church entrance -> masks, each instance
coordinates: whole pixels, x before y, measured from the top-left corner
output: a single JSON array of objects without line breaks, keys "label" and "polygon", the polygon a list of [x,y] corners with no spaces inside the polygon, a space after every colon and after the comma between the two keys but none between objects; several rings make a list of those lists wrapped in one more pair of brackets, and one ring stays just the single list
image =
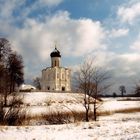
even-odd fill
[{"label": "church entrance", "polygon": [[65,87],[62,87],[62,91],[65,91]]},{"label": "church entrance", "polygon": [[49,90],[50,90],[50,87],[46,88]]}]

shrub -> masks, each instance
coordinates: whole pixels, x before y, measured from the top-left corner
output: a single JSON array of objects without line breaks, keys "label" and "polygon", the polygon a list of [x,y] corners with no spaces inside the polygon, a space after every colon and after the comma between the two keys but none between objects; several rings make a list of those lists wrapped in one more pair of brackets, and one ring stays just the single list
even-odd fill
[{"label": "shrub", "polygon": [[70,114],[63,113],[58,111],[59,112],[52,112],[48,114],[50,115],[46,115],[43,117],[45,117],[47,122],[50,124],[61,124],[70,123],[71,121],[70,117],[71,118]]},{"label": "shrub", "polygon": [[13,95],[13,98],[12,99],[7,107],[5,105],[4,107],[4,102],[5,101],[1,100],[0,105],[0,124],[3,125],[21,125],[23,124],[26,117],[26,110],[21,109],[22,100],[21,98],[17,98],[17,97]]}]

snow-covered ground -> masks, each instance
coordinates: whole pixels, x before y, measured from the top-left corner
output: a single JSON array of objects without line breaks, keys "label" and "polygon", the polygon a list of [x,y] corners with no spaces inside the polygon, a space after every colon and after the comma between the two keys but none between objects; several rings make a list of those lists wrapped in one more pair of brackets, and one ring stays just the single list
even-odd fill
[{"label": "snow-covered ground", "polygon": [[0,129],[0,140],[51,140],[140,140],[140,113],[132,113],[130,114],[117,114],[109,116],[100,117],[100,120],[96,122],[88,122],[90,123],[82,122],[72,124],[56,125],[28,126],[1,126]]},{"label": "snow-covered ground", "polygon": [[[23,101],[29,115],[33,116],[41,114],[47,114],[51,111],[52,112],[60,111],[61,112],[70,112],[71,110],[80,112],[84,112],[85,110],[84,106],[83,105],[84,100],[84,96],[83,94],[71,93],[59,93],[41,92],[31,92],[27,93],[21,93],[21,96],[24,96]],[[140,108],[140,100],[138,101],[121,101],[121,98],[103,98],[103,103],[100,108],[99,107],[100,112],[108,111],[112,112],[118,110],[132,108]],[[92,104],[91,107],[92,109]]]},{"label": "snow-covered ground", "polygon": [[[56,140],[132,140],[130,139],[136,140],[140,140],[140,112],[136,112],[134,113],[120,113],[114,114],[107,116],[100,116],[98,122],[88,122],[90,123],[82,122],[78,122],[71,124],[55,125],[21,126],[0,126],[0,140]],[[23,103],[24,101],[23,107],[27,108],[30,115],[38,115],[44,113],[48,114],[50,110],[51,111],[63,111],[63,112],[71,110],[81,111],[85,111],[83,104],[83,100],[84,96],[82,94],[70,93],[55,93],[35,92],[30,93],[19,93],[24,96]],[[121,110],[135,108],[140,108],[140,101],[122,101],[121,98],[104,98],[102,106],[100,107],[100,111],[109,111],[113,112],[115,110]]]}]

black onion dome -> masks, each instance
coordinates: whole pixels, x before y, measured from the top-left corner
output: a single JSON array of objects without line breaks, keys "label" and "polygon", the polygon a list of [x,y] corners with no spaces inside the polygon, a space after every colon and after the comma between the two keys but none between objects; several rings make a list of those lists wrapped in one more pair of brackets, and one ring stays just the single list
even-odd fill
[{"label": "black onion dome", "polygon": [[57,49],[56,46],[54,50],[50,55],[52,57],[61,57],[60,53]]}]

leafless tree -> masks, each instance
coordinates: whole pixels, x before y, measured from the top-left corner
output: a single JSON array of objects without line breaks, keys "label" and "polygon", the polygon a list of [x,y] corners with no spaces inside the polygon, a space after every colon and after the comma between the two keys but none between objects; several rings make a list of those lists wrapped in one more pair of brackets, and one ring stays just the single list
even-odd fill
[{"label": "leafless tree", "polygon": [[125,92],[126,94],[126,89],[124,85],[121,85],[119,88],[119,89],[121,92],[122,98],[124,95]]},{"label": "leafless tree", "polygon": [[22,56],[17,54],[18,53],[13,52],[15,53],[11,53],[8,58],[8,69],[10,80],[10,93],[14,91],[15,91],[15,87],[18,86],[23,83],[24,79],[23,78],[23,66],[24,68],[23,63]]},{"label": "leafless tree", "polygon": [[[83,63],[80,68],[78,72],[77,70],[76,76],[76,80],[78,85],[78,90],[79,88],[80,92],[84,93],[84,106],[86,111],[85,116],[86,121],[89,121],[89,118],[90,104],[93,103],[93,110],[94,114],[93,114],[95,122],[97,119],[97,110],[99,106],[98,101],[99,95],[105,92],[109,87],[110,86],[107,81],[110,77],[107,72],[106,72],[102,69],[93,65],[93,61],[92,60],[88,60]],[[91,101],[92,100],[94,101]]]},{"label": "leafless tree", "polygon": [[39,77],[35,77],[37,78],[33,79],[33,83],[36,88],[36,89],[41,90],[40,78]]},{"label": "leafless tree", "polygon": [[133,89],[132,93],[133,91],[133,96],[140,97],[140,80],[136,80],[138,81],[135,81],[135,85],[134,85]]},{"label": "leafless tree", "polygon": [[16,85],[20,86],[19,85],[23,82],[23,61],[21,56],[11,50],[11,45],[8,40],[4,38],[0,38],[0,93],[4,98],[5,103],[4,104],[6,107],[7,103],[7,98],[9,94],[14,91]]},{"label": "leafless tree", "polygon": [[[23,80],[23,64],[22,57],[15,52],[12,51],[10,42],[6,39],[4,38],[0,38],[0,123],[11,125],[18,123],[20,122],[18,121],[22,121],[20,113],[21,112],[21,108],[20,107],[22,103],[21,104],[21,99],[17,99],[17,95],[11,95],[11,92],[13,92],[15,88],[15,86],[20,84]],[[11,96],[14,98],[10,101],[9,102]],[[22,118],[24,118],[24,117],[22,114]]]},{"label": "leafless tree", "polygon": [[111,85],[108,81],[111,77],[110,77],[109,73],[101,68],[97,67],[99,68],[96,67],[94,70],[93,78],[93,82],[95,85],[93,91],[92,96],[94,99],[94,104],[93,102],[94,108],[94,119],[96,122],[97,118],[97,109],[98,109],[100,105],[98,105],[97,100],[98,102],[99,95],[103,94],[108,91],[108,90]]},{"label": "leafless tree", "polygon": [[11,50],[9,46],[10,46],[9,41],[3,38],[0,38],[0,85],[2,85],[3,80],[2,79],[5,72],[5,71],[7,64],[7,59],[9,55],[11,52]]},{"label": "leafless tree", "polygon": [[7,69],[8,61],[7,62],[8,58],[8,57],[12,51],[11,52],[10,44],[8,40],[4,38],[0,38],[0,95],[4,96],[5,101],[5,105],[6,105],[8,93],[9,87],[9,74]]}]

